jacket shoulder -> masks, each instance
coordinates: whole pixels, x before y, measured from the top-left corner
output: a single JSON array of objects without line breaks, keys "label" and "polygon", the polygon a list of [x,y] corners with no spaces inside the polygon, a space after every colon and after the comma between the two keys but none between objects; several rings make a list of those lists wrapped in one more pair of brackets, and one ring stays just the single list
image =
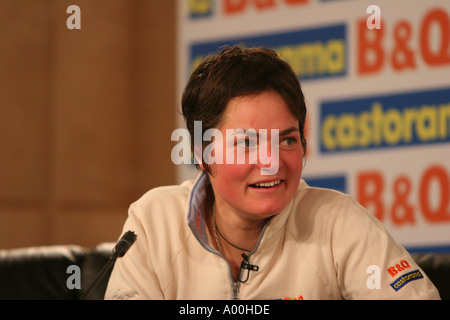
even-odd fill
[{"label": "jacket shoulder", "polygon": [[148,191],[136,201],[130,205],[128,214],[130,219],[137,221],[159,220],[161,222],[168,219],[173,221],[186,214],[188,200],[191,189],[192,189],[193,181],[186,181],[179,185],[163,186],[154,188]]}]

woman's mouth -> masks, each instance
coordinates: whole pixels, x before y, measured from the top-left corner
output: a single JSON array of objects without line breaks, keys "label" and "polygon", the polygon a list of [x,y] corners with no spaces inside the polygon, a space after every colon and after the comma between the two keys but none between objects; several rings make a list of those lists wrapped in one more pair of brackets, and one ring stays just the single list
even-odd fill
[{"label": "woman's mouth", "polygon": [[278,186],[279,185],[284,181],[282,180],[273,180],[273,181],[257,183],[255,184],[250,184],[249,186],[253,188],[264,188],[266,189]]}]

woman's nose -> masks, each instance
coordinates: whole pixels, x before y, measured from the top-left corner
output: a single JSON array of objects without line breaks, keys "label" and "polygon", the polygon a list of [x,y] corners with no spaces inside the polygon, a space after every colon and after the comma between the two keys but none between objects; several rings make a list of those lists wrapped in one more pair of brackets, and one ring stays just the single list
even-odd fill
[{"label": "woman's nose", "polygon": [[279,157],[279,141],[278,136],[271,135],[270,140],[262,138],[259,143],[257,163],[258,168],[260,168],[262,175],[272,175],[277,173],[279,169],[280,164]]}]

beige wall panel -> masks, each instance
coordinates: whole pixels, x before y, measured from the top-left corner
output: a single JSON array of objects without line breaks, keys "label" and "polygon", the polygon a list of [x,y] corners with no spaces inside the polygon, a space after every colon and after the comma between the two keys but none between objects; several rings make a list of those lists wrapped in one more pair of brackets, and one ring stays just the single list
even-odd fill
[{"label": "beige wall panel", "polygon": [[[54,29],[58,44],[53,55],[54,61],[53,86],[54,90],[53,105],[55,111],[54,144],[55,148],[54,189],[56,199],[60,201],[106,201],[128,200],[132,197],[136,170],[134,161],[136,150],[134,139],[135,114],[131,87],[133,83],[131,65],[131,55],[132,47],[130,21],[130,7],[126,1],[83,1],[79,3],[82,15],[82,30],[68,30],[63,24],[67,15],[54,15],[61,18]],[[64,13],[64,5],[60,4],[55,7]]]},{"label": "beige wall panel", "polygon": [[137,160],[142,169],[138,178],[139,184],[139,192],[143,192],[149,188],[175,183],[175,166],[171,160],[171,150],[174,144],[170,139],[172,132],[175,128],[175,106],[179,103],[176,99],[175,84],[175,64],[176,58],[175,35],[175,1],[142,1],[134,8],[135,12],[134,28],[133,32],[136,44],[134,69],[136,77],[135,96],[139,122],[138,129],[139,156]]},{"label": "beige wall panel", "polygon": [[53,239],[54,243],[63,244],[75,244],[91,248],[102,242],[113,242],[117,241],[120,235],[127,216],[127,208],[116,208],[107,209],[100,207],[91,209],[83,208],[66,208],[63,213],[53,217],[53,222],[54,226],[53,233]]},{"label": "beige wall panel", "polygon": [[[175,1],[84,0],[80,1],[52,0],[0,1],[0,23],[9,27],[0,29],[0,145],[0,247],[9,248],[38,245],[65,244],[77,244],[92,247],[100,242],[117,240],[126,217],[128,206],[150,188],[175,183],[175,167],[169,158],[173,144],[169,139],[174,128],[175,80]],[[81,9],[81,30],[67,30],[67,6],[77,4]]]},{"label": "beige wall panel", "polygon": [[0,249],[18,248],[23,247],[46,245],[49,245],[49,234],[51,226],[49,223],[49,217],[44,213],[42,209],[35,209],[39,206],[31,206],[27,208],[22,207],[18,208],[0,208]]},{"label": "beige wall panel", "polygon": [[49,121],[48,114],[49,75],[48,68],[49,40],[47,35],[49,30],[47,8],[35,2],[31,2],[25,6],[17,5],[15,1],[0,1],[0,130],[0,198],[9,201],[42,199],[46,196],[48,185],[48,175],[47,164],[49,159],[48,130]]}]

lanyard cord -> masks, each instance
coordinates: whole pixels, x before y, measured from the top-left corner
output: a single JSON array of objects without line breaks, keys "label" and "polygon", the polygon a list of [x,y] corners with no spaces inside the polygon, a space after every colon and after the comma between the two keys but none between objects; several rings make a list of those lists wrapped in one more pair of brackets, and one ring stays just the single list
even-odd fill
[{"label": "lanyard cord", "polygon": [[216,223],[215,214],[214,202],[213,201],[212,208],[212,213],[214,229],[215,236],[217,244],[219,248],[219,250],[222,254],[222,248],[219,241],[218,236],[219,233],[220,237],[230,245],[235,248],[243,251],[250,252],[252,251],[250,250],[242,248],[241,248],[233,244],[224,237],[220,231]]}]

